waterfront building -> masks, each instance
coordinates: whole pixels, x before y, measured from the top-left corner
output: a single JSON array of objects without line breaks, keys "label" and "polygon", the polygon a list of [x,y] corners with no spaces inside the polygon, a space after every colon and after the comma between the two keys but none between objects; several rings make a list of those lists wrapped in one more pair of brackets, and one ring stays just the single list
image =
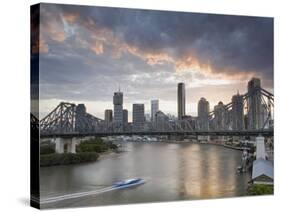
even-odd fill
[{"label": "waterfront building", "polygon": [[142,131],[144,128],[145,118],[145,114],[144,116],[145,109],[144,104],[133,104],[133,129],[136,131]]},{"label": "waterfront building", "polygon": [[155,116],[156,112],[159,110],[159,100],[155,99],[156,100],[151,100],[151,122],[155,122]]},{"label": "waterfront building", "polygon": [[113,111],[111,109],[107,109],[105,110],[104,119],[106,123],[111,123],[113,120]]},{"label": "waterfront building", "polygon": [[232,97],[232,102],[231,119],[232,129],[235,130],[244,130],[244,109],[243,100],[243,96],[238,93]]},{"label": "waterfront building", "polygon": [[251,180],[253,184],[257,184],[272,185],[274,184],[273,164],[272,162],[261,158],[259,158],[253,162],[252,175],[252,180]]},{"label": "waterfront building", "polygon": [[264,137],[260,136],[258,137],[256,137],[256,159],[253,163],[252,170],[252,182],[255,184],[262,184],[273,185],[274,181],[273,169],[273,165],[272,161],[267,160],[267,155],[265,147],[265,141]]},{"label": "waterfront building", "polygon": [[209,103],[206,99],[202,97],[199,101],[198,104],[198,126],[200,130],[208,130],[209,128],[209,117],[210,107]]},{"label": "waterfront building", "polygon": [[178,120],[181,120],[184,115],[185,115],[185,84],[183,83],[178,83],[177,93],[177,97],[178,113]]},{"label": "waterfront building", "polygon": [[257,88],[261,87],[261,80],[258,78],[252,78],[248,83],[248,92],[249,94],[253,94],[255,95],[250,95],[248,102],[248,129],[258,129],[262,128],[262,117],[261,110],[262,112],[261,103],[261,93],[256,91]]}]

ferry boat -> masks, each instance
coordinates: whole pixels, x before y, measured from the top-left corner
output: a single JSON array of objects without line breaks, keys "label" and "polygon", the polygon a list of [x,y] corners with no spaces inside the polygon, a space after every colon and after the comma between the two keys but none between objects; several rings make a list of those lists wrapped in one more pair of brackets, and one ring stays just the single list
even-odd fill
[{"label": "ferry boat", "polygon": [[125,188],[138,185],[145,183],[145,180],[144,180],[140,178],[132,178],[134,179],[130,179],[123,181],[117,182],[113,184],[113,187],[118,188]]}]

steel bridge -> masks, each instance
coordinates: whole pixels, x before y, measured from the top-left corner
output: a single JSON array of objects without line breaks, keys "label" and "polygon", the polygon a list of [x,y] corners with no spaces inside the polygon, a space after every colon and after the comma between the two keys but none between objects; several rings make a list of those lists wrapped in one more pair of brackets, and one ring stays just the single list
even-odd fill
[{"label": "steel bridge", "polygon": [[[80,137],[93,135],[94,136],[133,135],[199,135],[238,136],[256,136],[258,135],[273,136],[273,122],[272,117],[274,106],[274,95],[261,87],[257,87],[251,91],[239,96],[242,101],[241,105],[243,117],[239,117],[242,121],[237,129],[234,125],[234,115],[233,111],[236,107],[233,101],[220,107],[220,108],[210,112],[209,115],[205,121],[208,125],[206,129],[198,127],[198,120],[194,117],[188,117],[182,120],[167,120],[158,125],[148,125],[141,130],[135,131],[131,126],[114,127],[114,123],[107,123],[103,120],[96,117],[86,112],[86,107],[82,104],[75,105],[74,103],[61,102],[57,107],[41,120],[39,124],[41,137]],[[248,120],[244,121],[244,114],[248,116]],[[253,124],[245,123],[247,122],[253,122]]]},{"label": "steel bridge", "polygon": [[41,134],[41,138],[54,138],[58,137],[63,138],[71,138],[75,137],[76,138],[87,137],[96,136],[100,137],[115,136],[185,136],[238,136],[260,136],[269,137],[273,136],[273,129],[266,129],[262,130],[245,130],[241,131],[235,130],[211,131],[189,131],[185,132],[181,131],[154,131],[132,132],[105,132],[73,133],[63,133],[45,134]]}]

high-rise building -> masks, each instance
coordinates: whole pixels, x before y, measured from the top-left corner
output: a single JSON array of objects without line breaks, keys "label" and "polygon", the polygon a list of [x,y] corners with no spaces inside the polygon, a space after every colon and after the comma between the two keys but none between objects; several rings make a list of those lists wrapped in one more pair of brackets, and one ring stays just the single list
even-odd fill
[{"label": "high-rise building", "polygon": [[244,109],[243,100],[243,96],[238,94],[233,96],[232,99],[232,104],[231,119],[232,129],[235,130],[243,130],[245,128],[244,125]]},{"label": "high-rise building", "polygon": [[123,93],[119,91],[117,92],[115,92],[113,98],[114,109],[113,120],[116,123],[123,124]]},{"label": "high-rise building", "polygon": [[151,100],[151,121],[154,122],[155,122],[155,115],[156,113],[159,109],[159,100],[155,99],[156,100]]},{"label": "high-rise building", "polygon": [[111,109],[106,109],[105,111],[104,118],[106,123],[111,123],[113,119],[113,113]]},{"label": "high-rise building", "polygon": [[128,124],[128,110],[124,109],[123,110],[123,124],[126,125]]},{"label": "high-rise building", "polygon": [[157,131],[163,131],[167,130],[168,126],[167,128],[169,121],[169,117],[166,115],[161,111],[157,111],[155,115],[155,123]]},{"label": "high-rise building", "polygon": [[178,83],[177,98],[178,96],[177,100],[178,108],[178,119],[181,120],[184,115],[185,117],[185,84],[183,83]]},{"label": "high-rise building", "polygon": [[199,101],[198,104],[198,121],[199,129],[204,130],[208,130],[209,128],[209,116],[210,108],[209,103],[206,99],[202,97]]},{"label": "high-rise building", "polygon": [[133,104],[133,129],[136,131],[140,131],[144,129],[145,118],[144,111],[145,113],[144,104]]},{"label": "high-rise building", "polygon": [[223,103],[223,102],[220,101],[214,108],[214,126],[216,130],[222,130],[226,129],[226,122],[227,114],[226,114],[227,112]]},{"label": "high-rise building", "polygon": [[258,78],[252,78],[248,83],[248,92],[250,96],[248,102],[248,129],[258,129],[262,128],[262,114],[261,93],[257,91],[259,90],[257,89],[261,87],[261,80]]},{"label": "high-rise building", "polygon": [[75,131],[80,132],[82,132],[86,130],[83,127],[84,118],[86,117],[86,108],[84,104],[78,104],[76,108],[75,127]]}]

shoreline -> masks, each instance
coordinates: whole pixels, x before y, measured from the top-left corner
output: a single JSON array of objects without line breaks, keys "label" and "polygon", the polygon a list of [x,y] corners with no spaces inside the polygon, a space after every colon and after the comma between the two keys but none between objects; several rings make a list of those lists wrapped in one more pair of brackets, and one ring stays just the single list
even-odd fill
[{"label": "shoreline", "polygon": [[245,148],[241,147],[237,147],[229,145],[217,143],[209,142],[197,142],[191,141],[187,142],[183,141],[152,141],[148,142],[138,141],[127,141],[125,142],[140,143],[160,143],[177,144],[200,144],[207,145],[205,144],[220,146],[230,149],[236,150],[239,151],[244,151],[242,150],[247,149],[247,147]]}]

